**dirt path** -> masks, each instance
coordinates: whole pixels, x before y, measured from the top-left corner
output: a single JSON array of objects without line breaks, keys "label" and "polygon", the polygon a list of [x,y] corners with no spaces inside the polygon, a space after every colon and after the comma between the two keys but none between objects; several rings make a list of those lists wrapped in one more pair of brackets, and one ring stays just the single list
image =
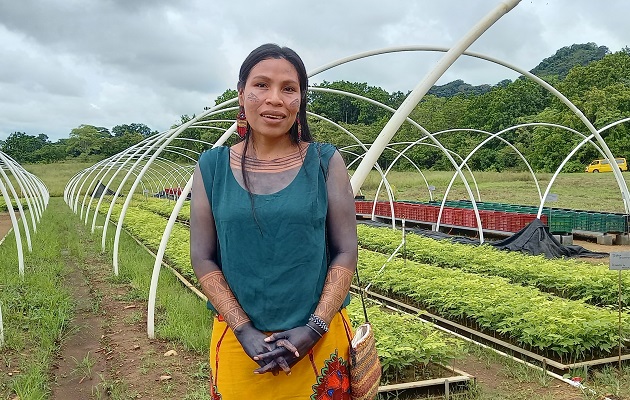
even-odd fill
[{"label": "dirt path", "polygon": [[[128,284],[115,282],[112,278],[111,260],[100,254],[90,254],[87,261],[82,266],[62,251],[70,271],[67,280],[67,286],[72,289],[76,307],[76,315],[72,322],[53,371],[54,378],[52,399],[65,400],[110,399],[184,399],[199,383],[207,373],[205,355],[185,351],[179,345],[160,340],[149,340],[146,333],[146,300],[138,300],[135,289]],[[87,233],[84,240],[94,240]],[[86,250],[94,247],[86,244]]]},{"label": "dirt path", "polygon": [[12,223],[8,212],[3,212],[5,213],[0,213],[0,240],[6,236],[6,235],[12,227]]}]

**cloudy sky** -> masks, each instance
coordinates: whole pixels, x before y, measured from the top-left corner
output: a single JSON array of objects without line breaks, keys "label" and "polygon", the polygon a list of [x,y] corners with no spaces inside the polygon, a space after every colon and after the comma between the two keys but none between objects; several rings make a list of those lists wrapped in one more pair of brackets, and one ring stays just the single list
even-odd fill
[{"label": "cloudy sky", "polygon": [[[416,45],[452,46],[484,16],[499,4],[500,0],[344,0],[296,1],[262,0],[257,1],[165,0],[0,0],[0,141],[16,130],[31,135],[46,134],[53,142],[67,137],[73,128],[86,124],[112,128],[119,124],[142,123],[154,130],[163,131],[179,121],[181,115],[199,114],[227,89],[235,89],[239,65],[250,50],[267,41],[291,47],[301,55],[308,70],[357,53],[393,46]],[[564,46],[590,42],[606,46],[613,52],[630,45],[630,30],[627,20],[630,10],[627,0],[524,0],[482,35],[469,49],[529,70]],[[366,82],[391,92],[412,90],[441,57],[442,53],[414,52],[378,56],[344,65],[312,77],[311,83],[339,80]],[[458,60],[437,83],[443,84],[459,78],[474,85],[516,78],[516,73],[481,60],[466,57]]]}]

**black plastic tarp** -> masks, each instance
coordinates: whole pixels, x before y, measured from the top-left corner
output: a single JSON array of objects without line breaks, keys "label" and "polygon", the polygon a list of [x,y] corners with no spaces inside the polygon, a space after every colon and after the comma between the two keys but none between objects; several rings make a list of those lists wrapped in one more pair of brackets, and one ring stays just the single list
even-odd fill
[{"label": "black plastic tarp", "polygon": [[113,195],[116,193],[115,192],[107,188],[101,183],[99,183],[99,184],[95,189],[93,193],[94,197],[101,197],[104,195]]},{"label": "black plastic tarp", "polygon": [[548,258],[575,257],[581,257],[600,258],[607,257],[609,253],[591,251],[579,245],[562,245],[554,236],[549,233],[548,227],[541,222],[540,219],[536,219],[520,230],[508,238],[493,242],[488,244],[498,249],[514,251],[518,251],[533,255],[543,255]]}]

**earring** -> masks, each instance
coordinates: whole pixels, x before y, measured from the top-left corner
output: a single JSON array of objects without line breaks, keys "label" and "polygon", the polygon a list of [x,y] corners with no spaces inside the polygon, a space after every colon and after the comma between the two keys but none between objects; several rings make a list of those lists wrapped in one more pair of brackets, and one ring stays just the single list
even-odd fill
[{"label": "earring", "polygon": [[241,104],[237,118],[237,132],[238,134],[241,139],[245,138],[247,131],[247,121],[243,106]]},{"label": "earring", "polygon": [[299,114],[297,118],[296,117],[297,127],[297,138],[298,144],[302,139],[302,131],[301,124],[299,118]]}]

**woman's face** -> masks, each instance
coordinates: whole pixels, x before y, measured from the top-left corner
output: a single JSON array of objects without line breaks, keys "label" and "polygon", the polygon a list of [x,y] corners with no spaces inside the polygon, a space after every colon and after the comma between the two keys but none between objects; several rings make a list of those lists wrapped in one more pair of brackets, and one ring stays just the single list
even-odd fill
[{"label": "woman's face", "polygon": [[244,106],[246,117],[254,135],[262,135],[270,138],[279,137],[286,135],[294,123],[300,107],[301,97],[298,75],[294,66],[288,61],[284,59],[272,59],[262,60],[252,68],[243,89],[239,93],[239,104]]}]

